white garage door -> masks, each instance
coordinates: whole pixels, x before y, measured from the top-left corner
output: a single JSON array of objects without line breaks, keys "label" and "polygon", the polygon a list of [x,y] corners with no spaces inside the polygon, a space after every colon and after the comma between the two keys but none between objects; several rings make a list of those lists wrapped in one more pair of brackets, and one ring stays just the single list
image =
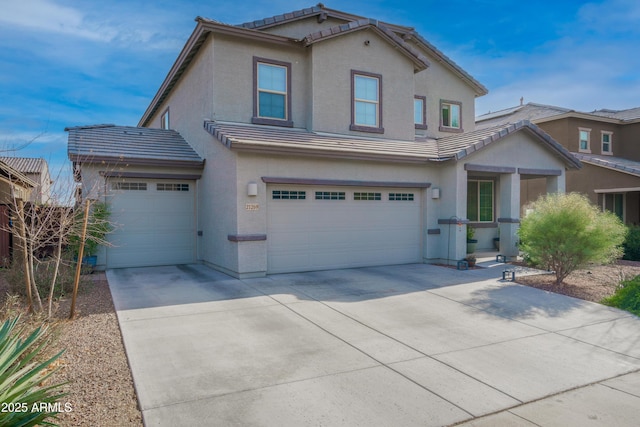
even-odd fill
[{"label": "white garage door", "polygon": [[278,186],[268,186],[268,269],[270,273],[319,270],[337,268],[397,264],[419,262],[421,258],[421,189],[391,189],[344,187]]},{"label": "white garage door", "polygon": [[115,231],[108,236],[114,246],[107,248],[107,268],[113,268],[164,265],[191,263],[195,261],[196,228],[195,213],[195,181],[130,179],[111,179],[109,183],[110,189],[109,201],[112,213],[111,218],[116,225]]}]

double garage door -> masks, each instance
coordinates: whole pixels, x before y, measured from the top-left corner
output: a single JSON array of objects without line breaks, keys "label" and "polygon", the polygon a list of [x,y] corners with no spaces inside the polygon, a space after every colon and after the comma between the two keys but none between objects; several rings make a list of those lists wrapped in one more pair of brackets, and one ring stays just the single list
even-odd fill
[{"label": "double garage door", "polygon": [[151,266],[190,263],[195,262],[196,228],[195,203],[195,181],[184,180],[117,179],[113,178],[108,182],[110,195],[108,200],[111,210],[111,218],[117,228],[107,237],[114,246],[107,248],[107,268]]},{"label": "double garage door", "polygon": [[284,186],[268,186],[268,273],[275,273],[421,262],[421,189],[393,188],[321,187],[288,185]]}]

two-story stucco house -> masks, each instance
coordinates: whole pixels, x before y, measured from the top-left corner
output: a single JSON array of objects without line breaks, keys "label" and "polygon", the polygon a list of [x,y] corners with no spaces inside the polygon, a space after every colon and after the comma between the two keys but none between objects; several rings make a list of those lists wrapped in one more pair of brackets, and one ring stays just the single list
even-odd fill
[{"label": "two-story stucco house", "polygon": [[475,131],[475,98],[487,94],[487,89],[412,29],[317,6],[237,26],[197,17],[195,29],[139,122],[139,127],[95,126],[69,128],[69,157],[73,162],[85,197],[107,199],[120,226],[110,237],[114,246],[106,249],[99,262],[107,268],[194,262],[202,262],[240,278],[276,273],[390,264],[455,262],[465,256],[467,222],[476,227],[480,248],[492,246],[491,240],[500,230],[502,254],[515,256],[522,179],[544,178],[547,191],[564,191],[566,169],[579,168],[581,162],[536,126],[527,122]]},{"label": "two-story stucco house", "polygon": [[[586,113],[561,107],[532,103],[522,105],[482,115],[477,118],[477,128],[489,128],[528,119],[537,125],[573,154],[585,166],[579,170],[570,171],[566,179],[566,191],[585,193],[594,204],[615,213],[627,224],[640,224],[640,147],[637,142],[640,137],[640,108],[620,110],[598,110]],[[521,189],[521,201],[523,205],[534,200],[545,191],[544,184],[535,180],[525,182]]]}]

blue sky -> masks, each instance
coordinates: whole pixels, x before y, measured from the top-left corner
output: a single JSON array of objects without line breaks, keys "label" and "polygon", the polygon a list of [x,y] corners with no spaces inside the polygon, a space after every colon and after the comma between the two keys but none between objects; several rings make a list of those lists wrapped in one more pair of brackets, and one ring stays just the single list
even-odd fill
[{"label": "blue sky", "polygon": [[[198,0],[0,0],[0,149],[3,155],[43,157],[49,161],[55,175],[60,171],[68,177],[65,127],[103,123],[135,126],[195,26],[194,17],[202,16],[233,24],[254,20],[315,5],[313,1],[287,0],[254,1]],[[573,1],[567,0],[521,2],[501,0],[449,1],[354,0],[325,2],[326,7],[402,25],[411,26],[488,88],[489,94],[476,100],[476,115],[517,105],[521,96],[527,102],[543,103],[586,111],[603,108],[620,109],[640,106],[640,5],[636,0]]]}]

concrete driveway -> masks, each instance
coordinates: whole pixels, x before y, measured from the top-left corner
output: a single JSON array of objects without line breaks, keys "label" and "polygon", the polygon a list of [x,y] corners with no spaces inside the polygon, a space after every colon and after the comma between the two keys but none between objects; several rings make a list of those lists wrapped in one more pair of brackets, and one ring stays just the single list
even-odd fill
[{"label": "concrete driveway", "polygon": [[471,426],[533,426],[636,425],[640,416],[640,318],[619,310],[498,280],[501,268],[465,271],[418,264],[279,275],[238,281],[202,265],[110,270],[107,274],[146,426],[234,425],[313,426],[440,426],[466,422]]}]

